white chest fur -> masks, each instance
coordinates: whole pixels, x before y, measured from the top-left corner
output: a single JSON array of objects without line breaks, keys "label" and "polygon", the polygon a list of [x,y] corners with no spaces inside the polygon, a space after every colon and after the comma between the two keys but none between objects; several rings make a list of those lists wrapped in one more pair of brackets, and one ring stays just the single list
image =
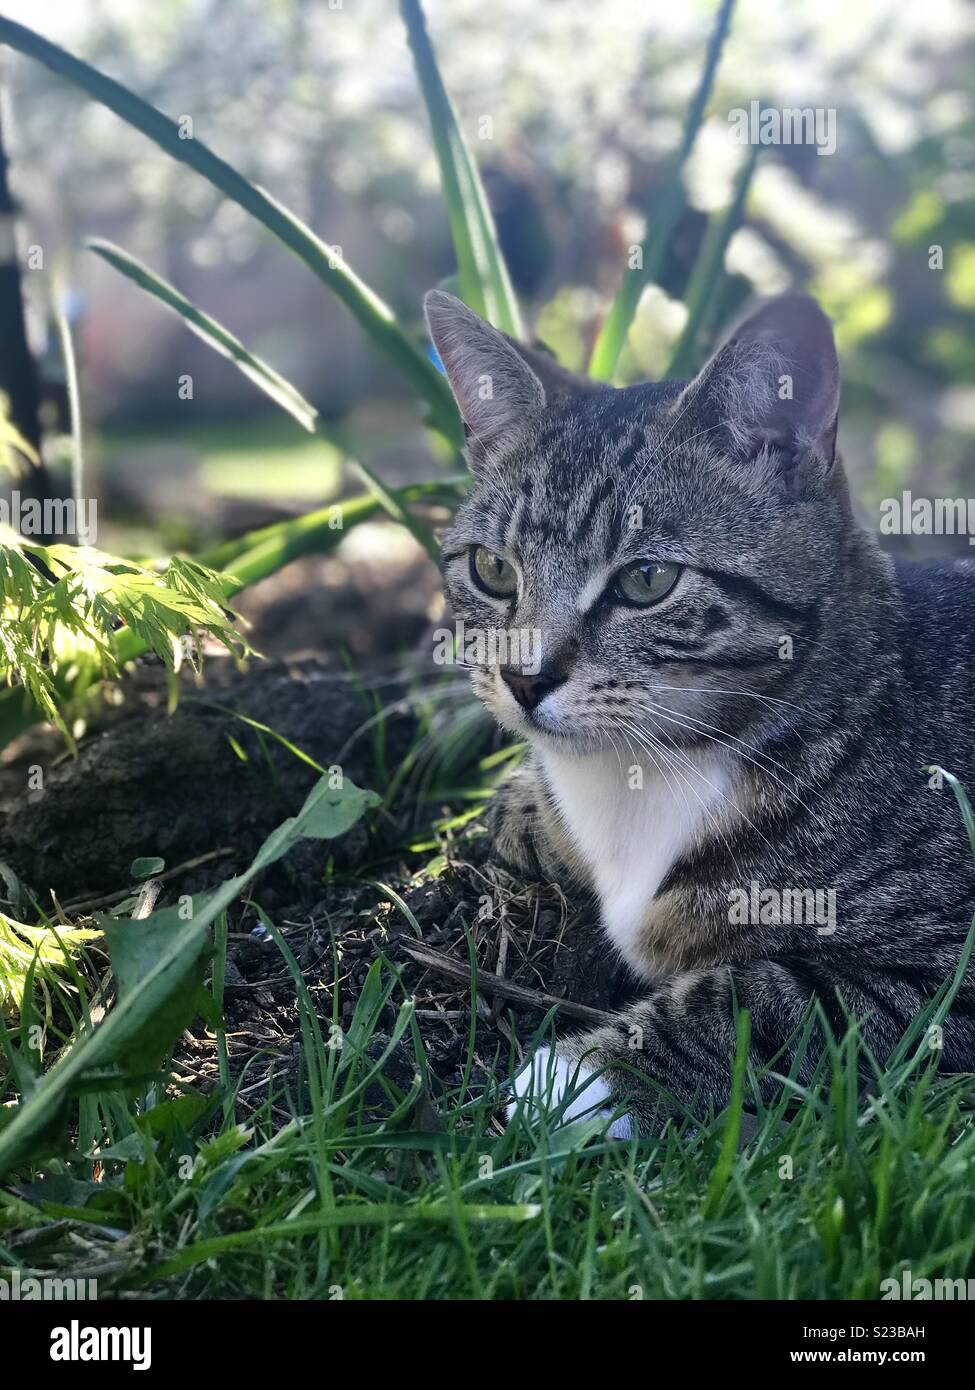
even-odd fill
[{"label": "white chest fur", "polygon": [[684,763],[675,757],[676,766],[664,774],[656,767],[619,758],[612,752],[573,757],[545,747],[537,750],[569,835],[578,853],[590,869],[599,898],[603,928],[629,965],[639,973],[648,973],[645,953],[638,948],[639,934],[658,890],[670,868],[709,828],[714,834],[734,806],[728,762],[712,754]]}]

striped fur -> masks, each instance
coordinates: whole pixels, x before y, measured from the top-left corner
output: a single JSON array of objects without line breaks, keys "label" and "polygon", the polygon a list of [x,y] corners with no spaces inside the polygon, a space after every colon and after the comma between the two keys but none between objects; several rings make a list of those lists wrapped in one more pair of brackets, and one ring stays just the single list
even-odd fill
[{"label": "striped fur", "polygon": [[[749,319],[695,381],[615,389],[543,385],[538,362],[522,359],[522,376],[487,450],[469,440],[475,486],[443,545],[449,603],[469,628],[535,628],[541,636],[544,669],[559,681],[530,712],[516,702],[496,666],[472,671],[472,685],[503,726],[530,742],[530,758],[498,795],[491,821],[499,854],[527,874],[559,879],[596,892],[609,939],[647,986],[647,996],[609,1027],[561,1041],[562,1057],[604,1071],[614,1104],[624,1103],[645,1129],[658,1121],[660,1087],[684,1104],[719,1104],[727,1097],[736,1001],[751,1011],[753,1058],[787,1068],[795,1031],[813,998],[839,1030],[850,1010],[881,1059],[956,967],[975,904],[975,868],[952,793],[921,770],[936,763],[975,786],[970,728],[975,664],[975,570],[971,567],[896,567],[855,523],[835,443],[838,373],[829,324],[811,300],[790,294]],[[494,347],[502,345],[504,392],[511,392],[512,345],[448,297],[436,295],[428,316],[462,413],[469,415],[472,380],[491,379]],[[652,609],[621,607],[608,593],[614,575],[629,562],[651,559],[682,566],[675,588]],[[975,989],[968,978],[944,1028],[938,1060],[945,1070],[975,1070]],[[835,901],[834,924],[755,918],[752,887],[768,896],[820,890]],[[504,557],[518,573],[513,599],[490,598],[471,579],[468,553],[479,544]],[[749,896],[747,919],[732,906]]]}]

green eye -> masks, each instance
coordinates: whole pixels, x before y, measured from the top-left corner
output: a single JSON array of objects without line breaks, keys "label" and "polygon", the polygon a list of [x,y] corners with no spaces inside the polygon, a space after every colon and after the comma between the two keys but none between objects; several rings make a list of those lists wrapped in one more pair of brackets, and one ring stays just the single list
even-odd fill
[{"label": "green eye", "polygon": [[482,546],[472,547],[470,559],[470,570],[473,581],[483,591],[495,597],[509,597],[517,591],[517,575],[515,570],[504,558]]},{"label": "green eye", "polygon": [[674,563],[638,561],[619,571],[612,583],[612,591],[618,600],[630,606],[647,607],[659,602],[672,590],[680,573],[680,566]]}]

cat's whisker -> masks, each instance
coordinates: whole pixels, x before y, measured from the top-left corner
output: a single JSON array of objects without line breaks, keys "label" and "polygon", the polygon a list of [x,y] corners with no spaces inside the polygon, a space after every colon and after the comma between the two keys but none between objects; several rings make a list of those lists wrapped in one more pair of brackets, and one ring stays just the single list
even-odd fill
[{"label": "cat's whisker", "polygon": [[700,687],[663,685],[652,681],[647,688],[655,692],[681,692],[736,696],[742,696],[769,703],[785,706],[805,713],[809,712],[807,706],[776,697],[772,697],[751,691],[739,689],[730,689],[722,687]]},{"label": "cat's whisker", "polygon": [[[743,872],[734,850],[733,844],[728,834],[715,817],[710,807],[687,776],[672,761],[672,755],[681,757],[690,770],[702,780],[723,800],[732,806],[750,828],[763,839],[765,838],[739,806],[710,781],[690,759],[674,746],[668,750],[647,731],[641,730],[635,726],[630,726],[632,736],[644,750],[653,755],[644,739],[649,738],[672,772],[692,791],[713,827],[718,838],[725,846],[740,876]],[[684,795],[684,806],[689,810],[689,803]]]},{"label": "cat's whisker", "polygon": [[[777,783],[785,793],[794,798],[798,805],[810,815],[813,814],[810,807],[800,798],[795,788],[790,786],[774,773],[746,753],[742,752],[739,739],[728,742],[694,726],[654,705],[640,707],[658,718],[664,718],[668,723],[673,723],[708,742],[727,748],[745,761],[753,765],[760,771]],[[800,779],[790,771],[789,775],[798,783]]]},{"label": "cat's whisker", "polygon": [[[741,819],[744,824],[767,845],[771,848],[771,843],[764,834],[736,801],[726,794],[706,777],[697,766],[678,746],[672,737],[660,731],[659,739],[667,738],[669,750],[673,756],[681,757],[692,772],[704,781],[717,793],[718,797],[729,805]],[[740,876],[742,872],[740,863],[734,851],[733,842],[725,832],[719,829],[719,833]]]},{"label": "cat's whisker", "polygon": [[[679,790],[674,788],[667,777],[664,771],[657,762],[652,751],[640,736],[639,731],[636,727],[631,725],[626,721],[614,719],[613,726],[631,738],[635,738],[639,746],[648,752],[672,792]],[[686,795],[683,800],[687,806]]]},{"label": "cat's whisker", "polygon": [[[671,737],[669,750],[673,756],[679,757],[686,766],[696,775],[706,782],[718,796],[729,804],[756,833],[760,833],[739,805],[725,794],[712,782],[703,773],[686,753],[676,745]],[[661,738],[666,736],[663,731],[659,731],[657,736],[641,726],[631,726],[634,730],[644,737],[653,739],[659,746]]]},{"label": "cat's whisker", "polygon": [[[642,709],[674,719],[683,719],[687,728],[694,726],[703,731],[721,735],[731,741],[725,746],[748,750],[796,781],[800,780],[795,772],[763,751],[758,746],[741,739],[730,732],[684,712],[672,711],[652,701],[648,705],[633,701]],[[764,771],[763,763],[749,759]],[[769,776],[775,776],[770,771]]]},{"label": "cat's whisker", "polygon": [[606,733],[613,747],[617,760],[621,776],[624,777],[621,750],[614,736],[613,727],[607,724]]},{"label": "cat's whisker", "polygon": [[[709,809],[697,790],[672,762],[661,745],[642,735],[639,729],[625,721],[616,721],[616,725],[625,736],[635,743],[637,748],[649,756],[653,764],[657,768],[676,801],[682,802],[690,819],[690,805],[684,787],[689,788],[700,804],[704,814],[709,815]],[[672,783],[665,769],[678,778],[683,785]],[[720,835],[720,827],[715,826]],[[662,761],[658,761],[657,753]]]}]

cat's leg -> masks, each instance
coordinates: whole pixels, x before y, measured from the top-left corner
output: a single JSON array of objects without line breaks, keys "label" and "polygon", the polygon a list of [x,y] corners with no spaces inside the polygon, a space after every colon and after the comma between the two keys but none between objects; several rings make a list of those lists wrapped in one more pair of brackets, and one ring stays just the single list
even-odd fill
[{"label": "cat's leg", "polygon": [[[941,983],[942,975],[918,970],[908,983],[901,972],[884,975],[882,961],[873,961],[863,987],[865,961],[822,951],[677,974],[603,1027],[562,1039],[556,1048],[558,1067],[547,1057],[537,1064],[532,1060],[516,1079],[509,1117],[521,1106],[529,1121],[538,1106],[556,1111],[571,1090],[585,1089],[565,1107],[576,1115],[588,1095],[606,1117],[623,1109],[641,1134],[657,1131],[676,1106],[697,1115],[727,1104],[736,1042],[736,1004],[751,1013],[751,1061],[758,1066],[773,1062],[777,1073],[790,1070],[798,1033],[812,998],[818,999],[834,1034],[842,1037],[848,1022],[837,991],[851,1014],[861,1021],[861,1032],[873,1055],[883,1060]],[[967,983],[945,1028],[940,1063],[944,1070],[965,1070],[975,1052],[975,1025],[972,1020],[973,986]],[[814,1039],[797,1071],[796,1081],[808,1083],[822,1039]],[[778,1085],[769,1074],[762,1088],[771,1097]]]},{"label": "cat's leg", "polygon": [[560,823],[549,793],[530,755],[497,789],[488,807],[487,824],[492,837],[495,859],[521,879],[542,882],[559,882],[584,887],[588,885]]}]

